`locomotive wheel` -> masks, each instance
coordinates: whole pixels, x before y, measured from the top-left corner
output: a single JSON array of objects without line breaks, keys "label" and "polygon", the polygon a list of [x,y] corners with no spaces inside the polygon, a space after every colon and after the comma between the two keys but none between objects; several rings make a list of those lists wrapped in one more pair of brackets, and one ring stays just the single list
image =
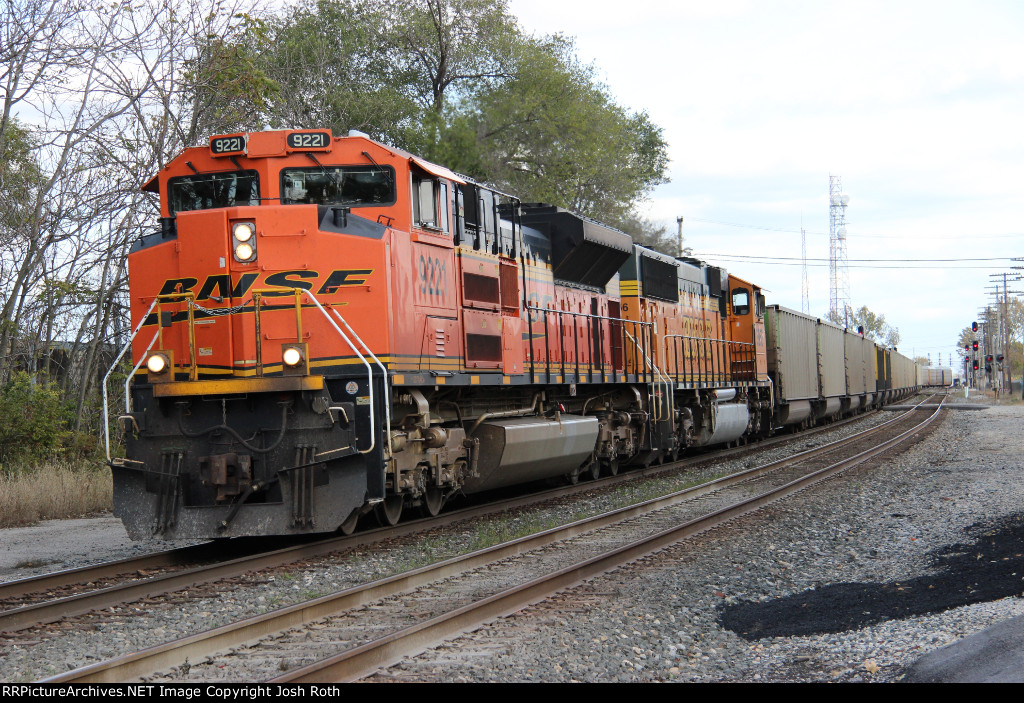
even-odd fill
[{"label": "locomotive wheel", "polygon": [[596,480],[600,477],[601,473],[601,467],[602,461],[597,460],[593,460],[588,469],[588,473],[591,480]]},{"label": "locomotive wheel", "polygon": [[421,509],[426,517],[434,517],[439,514],[445,503],[445,498],[443,490],[437,486],[430,486],[426,491],[422,499]]},{"label": "locomotive wheel", "polygon": [[605,468],[610,476],[616,476],[619,471],[619,464],[618,460],[613,458],[613,459],[606,460],[604,469]]},{"label": "locomotive wheel", "polygon": [[569,485],[577,485],[580,479],[581,469],[578,467],[566,474],[565,473],[565,478]]},{"label": "locomotive wheel", "polygon": [[357,507],[351,514],[338,528],[339,533],[346,536],[350,535],[355,531],[360,515],[360,511]]},{"label": "locomotive wheel", "polygon": [[401,495],[391,495],[384,499],[384,501],[374,506],[375,515],[382,526],[389,527],[395,526],[399,521],[401,517],[404,504],[404,497]]}]

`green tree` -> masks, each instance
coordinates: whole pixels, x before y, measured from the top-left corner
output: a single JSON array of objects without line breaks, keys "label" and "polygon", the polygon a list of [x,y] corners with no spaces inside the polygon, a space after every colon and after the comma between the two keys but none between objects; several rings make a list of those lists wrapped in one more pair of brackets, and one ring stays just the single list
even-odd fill
[{"label": "green tree", "polygon": [[185,98],[191,102],[191,122],[185,137],[186,144],[198,143],[211,134],[253,129],[253,122],[262,122],[280,85],[268,75],[259,58],[260,48],[267,45],[269,38],[269,28],[264,20],[245,13],[241,13],[227,21],[226,30],[213,31],[214,17],[210,16],[208,32],[199,37],[194,56],[184,65]]},{"label": "green tree", "polygon": [[15,372],[9,381],[0,388],[0,436],[0,462],[43,458],[57,450],[61,442],[67,435],[68,407],[61,399],[58,389],[53,384],[37,384],[26,372]]},{"label": "green tree", "polygon": [[842,314],[833,314],[831,310],[825,315],[825,319],[834,324],[852,329],[863,327],[864,335],[867,339],[892,347],[897,346],[901,338],[898,328],[892,326],[887,323],[884,315],[877,315],[864,305],[855,311],[851,310],[848,321]]},{"label": "green tree", "polygon": [[260,69],[280,90],[270,94],[266,122],[279,127],[328,126],[338,135],[355,128],[529,201],[549,202],[645,235],[648,242],[659,243],[665,232],[636,216],[635,208],[665,176],[668,160],[662,131],[642,112],[634,112],[616,103],[607,87],[598,82],[595,67],[579,62],[572,41],[559,36],[538,38],[522,35],[504,0],[310,0],[267,22],[266,37],[255,36]]},{"label": "green tree", "polygon": [[515,48],[521,41],[515,19],[509,12],[506,0],[376,0],[369,3],[385,20],[383,24],[401,51],[397,59],[413,82],[417,99],[423,107],[438,115],[443,114],[450,96],[454,93],[456,97],[474,93],[483,86],[498,84],[512,75],[512,65]]},{"label": "green tree", "polygon": [[549,202],[612,224],[625,221],[634,205],[646,197],[653,187],[666,181],[667,147],[660,128],[656,127],[644,112],[634,113],[614,102],[606,86],[597,81],[595,67],[579,62],[572,42],[561,37],[526,39],[519,45],[514,77],[475,96],[470,102],[477,119],[478,153],[489,179],[528,201]]},{"label": "green tree", "polygon": [[327,127],[340,136],[351,129],[361,130],[382,141],[400,145],[405,131],[418,120],[421,109],[414,99],[415,90],[413,78],[396,57],[399,52],[397,36],[388,31],[387,18],[381,3],[356,0],[307,0],[282,15],[268,20],[268,31],[259,53],[262,70],[281,88],[271,96],[266,122],[275,127]]}]

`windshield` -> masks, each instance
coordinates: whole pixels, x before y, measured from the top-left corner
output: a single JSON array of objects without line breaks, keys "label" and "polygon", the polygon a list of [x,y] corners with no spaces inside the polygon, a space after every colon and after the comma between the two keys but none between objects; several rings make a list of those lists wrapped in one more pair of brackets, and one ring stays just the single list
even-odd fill
[{"label": "windshield", "polygon": [[362,166],[289,168],[282,171],[282,204],[344,205],[352,207],[370,207],[394,204],[396,199],[394,171],[391,167]]},{"label": "windshield", "polygon": [[183,211],[198,210],[245,205],[259,205],[260,199],[258,173],[252,170],[234,172],[203,174],[173,178],[168,182],[169,205],[171,214]]}]

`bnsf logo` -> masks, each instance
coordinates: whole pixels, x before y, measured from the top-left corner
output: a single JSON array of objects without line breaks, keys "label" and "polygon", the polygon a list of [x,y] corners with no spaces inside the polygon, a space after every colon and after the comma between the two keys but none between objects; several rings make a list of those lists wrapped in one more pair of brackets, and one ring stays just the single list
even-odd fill
[{"label": "bnsf logo", "polygon": [[[225,298],[239,298],[245,296],[259,278],[259,273],[242,273],[237,282],[233,284],[228,274],[212,275],[206,278],[196,297],[197,301],[207,300],[212,297]],[[312,290],[316,284],[320,282],[321,273],[308,270],[295,270],[278,272],[267,276],[260,287],[266,286]],[[329,274],[316,291],[316,295],[327,295],[335,293],[342,287],[364,285],[374,270],[335,270]],[[199,279],[190,277],[165,280],[159,295],[167,295],[193,291],[199,283]],[[267,297],[292,295],[290,290],[263,293]]]}]

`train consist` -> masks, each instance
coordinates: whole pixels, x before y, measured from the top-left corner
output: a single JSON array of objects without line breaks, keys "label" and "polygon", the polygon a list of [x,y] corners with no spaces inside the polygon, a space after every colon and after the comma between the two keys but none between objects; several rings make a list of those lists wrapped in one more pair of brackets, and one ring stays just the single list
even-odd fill
[{"label": "train consist", "polygon": [[160,195],[161,228],[137,241],[129,255],[134,370],[126,384],[126,409],[120,417],[126,456],[112,459],[115,510],[132,537],[188,538],[349,531],[371,510],[384,524],[394,524],[408,507],[435,515],[450,497],[546,478],[579,479],[676,458],[691,447],[752,441],[787,427],[806,427],[907,396],[919,386],[916,364],[847,330],[766,302],[758,286],[693,258],[676,259],[637,245],[622,232],[553,206],[527,203],[362,135],[335,137],[324,129],[221,135],[171,161],[143,189]]}]

